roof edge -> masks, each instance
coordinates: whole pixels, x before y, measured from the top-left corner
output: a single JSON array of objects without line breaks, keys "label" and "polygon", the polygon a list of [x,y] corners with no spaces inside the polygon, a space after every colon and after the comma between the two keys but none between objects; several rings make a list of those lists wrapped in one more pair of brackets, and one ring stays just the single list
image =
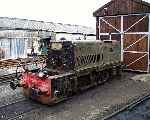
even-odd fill
[{"label": "roof edge", "polygon": [[[114,2],[116,0],[111,0],[111,1],[107,3],[98,9],[94,12],[93,11],[93,16],[96,17],[98,12],[100,11]],[[142,0],[130,0],[137,3],[142,4],[146,6],[150,7],[150,3]]]},{"label": "roof edge", "polygon": [[103,9],[108,6],[114,2],[114,0],[111,0],[111,1],[107,3],[98,9],[94,12],[93,11],[93,16],[96,17],[97,12]]}]

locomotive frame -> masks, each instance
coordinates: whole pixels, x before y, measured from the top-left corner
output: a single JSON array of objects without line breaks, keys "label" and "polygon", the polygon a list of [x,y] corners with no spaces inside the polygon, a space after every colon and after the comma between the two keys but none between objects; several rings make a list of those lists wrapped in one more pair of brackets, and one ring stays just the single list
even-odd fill
[{"label": "locomotive frame", "polygon": [[[23,87],[23,93],[24,95],[33,99],[39,101],[44,104],[53,104],[61,101],[73,95],[92,87],[97,86],[107,81],[112,77],[115,75],[120,75],[121,69],[122,69],[121,54],[120,43],[116,41],[62,41],[51,41],[49,44],[48,49],[49,49],[46,62],[46,68],[43,69],[39,71],[32,72],[28,71],[24,73],[23,72],[23,76],[28,76],[31,80],[33,77],[33,81],[29,81],[28,84],[32,84],[35,80],[38,81],[36,82],[41,81],[40,85],[44,81],[48,86],[49,84],[49,92],[51,96],[50,98],[45,91],[39,91],[39,88],[35,88],[34,84],[33,87],[24,87],[26,86],[22,83],[26,78],[27,77],[23,77],[21,81],[17,84],[19,85],[14,85],[14,81],[12,84],[11,82],[11,86],[16,86]],[[45,75],[39,78],[38,76],[40,72],[44,73],[44,71],[46,71]]]}]

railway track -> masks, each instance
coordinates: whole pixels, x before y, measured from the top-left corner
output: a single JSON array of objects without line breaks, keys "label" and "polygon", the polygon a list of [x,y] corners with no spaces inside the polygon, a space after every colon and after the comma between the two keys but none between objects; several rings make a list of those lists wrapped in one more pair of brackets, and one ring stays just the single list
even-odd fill
[{"label": "railway track", "polygon": [[[31,66],[33,64],[41,64],[44,60],[45,62],[46,56],[39,56],[35,59],[31,58],[19,59],[12,59],[4,60],[0,60],[0,69],[6,69],[4,68],[10,69],[8,68],[12,69],[10,68],[16,68],[20,63],[20,66],[24,64],[25,62],[27,66]],[[14,78],[15,78],[16,73],[11,73],[13,74],[4,75],[0,76],[0,84],[9,82]],[[39,65],[38,67],[40,67]]]},{"label": "railway track", "polygon": [[16,77],[16,73],[13,73],[11,74],[0,76],[0,84],[4,84],[9,82]]},{"label": "railway track", "polygon": [[23,118],[29,114],[29,113],[34,112],[34,114],[37,110],[38,112],[38,109],[32,109],[31,111],[27,111],[14,117],[9,118],[6,120],[22,120],[22,118]]},{"label": "railway track", "polygon": [[0,106],[0,120],[17,120],[15,119],[20,118],[28,113],[32,111],[35,111],[39,109],[39,106],[37,105],[38,104],[30,100],[26,99],[23,97],[21,99],[20,97],[17,101],[16,99],[15,101],[10,103],[6,105]]},{"label": "railway track", "polygon": [[0,69],[6,69],[4,68],[10,69],[8,68],[16,67],[19,63],[22,64],[30,64],[31,62],[31,64],[35,63],[39,63],[38,64],[45,61],[46,60],[46,56],[38,56],[35,58],[30,57],[32,58],[22,58],[14,59],[0,60]]},{"label": "railway track", "polygon": [[[150,94],[148,94],[144,96],[143,97],[138,99],[139,100],[136,100],[129,104],[120,109],[109,115],[103,118],[102,120],[120,120],[122,119],[120,118],[117,119],[116,116],[122,116],[120,115],[126,113],[124,112],[130,113],[128,112],[133,111],[133,109],[137,107],[148,100],[150,100]],[[127,119],[123,118],[125,119],[123,120],[129,120]]]}]

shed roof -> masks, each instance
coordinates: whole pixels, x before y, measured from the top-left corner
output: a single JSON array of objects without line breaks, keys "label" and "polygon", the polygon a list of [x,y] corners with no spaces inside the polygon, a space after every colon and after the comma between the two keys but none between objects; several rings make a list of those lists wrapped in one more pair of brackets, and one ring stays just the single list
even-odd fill
[{"label": "shed roof", "polygon": [[87,34],[91,34],[95,35],[95,29],[93,29],[93,28],[80,25],[64,24],[60,23],[48,22],[32,20],[24,19],[14,18],[4,17],[0,17],[0,26],[1,30],[23,30],[40,31],[51,31],[63,33],[63,32],[65,33],[69,33],[73,34],[71,33]]},{"label": "shed roof", "polygon": [[[119,1],[119,2],[124,0],[112,0],[106,4],[105,5],[101,7],[97,10],[94,12],[93,11],[93,16],[100,16],[99,13],[101,12],[106,8],[112,5],[114,2]],[[150,8],[150,3],[147,2],[142,0],[125,0],[127,1],[131,2],[129,1],[136,3],[137,3],[143,6],[147,7],[147,9],[149,9],[149,10],[145,10],[144,11],[148,13],[149,11],[150,13]],[[128,11],[129,14],[136,13],[135,10],[135,9],[131,11]],[[121,6],[125,6],[125,4],[120,4],[119,7],[120,10],[121,8]],[[143,13],[143,9],[142,11],[141,9],[141,13]],[[144,9],[144,7],[142,7],[140,8]],[[115,8],[114,8],[112,9],[117,9]],[[140,13],[139,11],[138,13]],[[127,4],[126,3],[126,5],[127,5]],[[126,9],[126,11],[127,11],[127,10]]]}]

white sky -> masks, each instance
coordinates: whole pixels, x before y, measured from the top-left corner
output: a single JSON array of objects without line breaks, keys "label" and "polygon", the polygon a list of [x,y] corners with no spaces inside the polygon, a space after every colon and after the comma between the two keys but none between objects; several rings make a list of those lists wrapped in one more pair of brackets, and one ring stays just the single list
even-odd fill
[{"label": "white sky", "polygon": [[[0,10],[0,16],[3,17],[13,17],[29,19],[35,20],[39,20],[53,22],[57,23],[76,24],[89,26],[93,26],[91,27],[95,28],[95,19],[93,16],[93,12],[99,8],[103,5],[110,1],[111,0],[0,0],[1,5]],[[148,2],[149,1],[150,3],[150,0],[144,0]]]},{"label": "white sky", "polygon": [[95,27],[95,19],[93,16],[93,12],[106,3],[111,0],[0,0],[1,5],[0,10],[0,16],[3,17],[12,17],[23,18],[27,19],[38,20],[60,23],[72,24],[76,24],[90,26]]}]

